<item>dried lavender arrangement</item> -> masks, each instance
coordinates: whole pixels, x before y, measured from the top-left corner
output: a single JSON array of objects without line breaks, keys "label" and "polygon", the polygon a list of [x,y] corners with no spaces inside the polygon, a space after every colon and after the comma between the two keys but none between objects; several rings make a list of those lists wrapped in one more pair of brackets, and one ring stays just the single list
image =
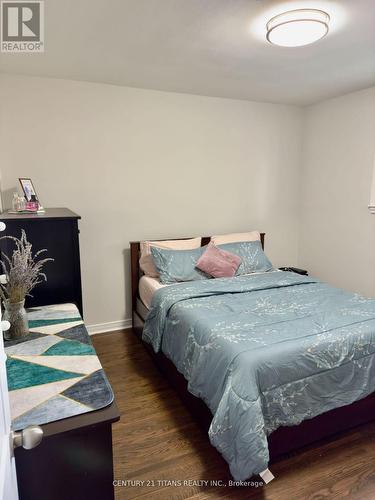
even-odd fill
[{"label": "dried lavender arrangement", "polygon": [[26,232],[22,230],[20,239],[12,236],[2,236],[0,240],[8,239],[14,242],[15,246],[11,258],[3,253],[0,262],[1,267],[5,277],[2,278],[0,285],[0,296],[3,302],[5,310],[4,319],[8,320],[11,325],[10,329],[6,332],[6,339],[13,339],[23,337],[29,333],[26,312],[24,306],[26,296],[30,296],[32,289],[40,283],[47,280],[46,274],[42,272],[43,266],[49,261],[53,261],[53,258],[48,258],[40,259],[40,255],[48,250],[44,249],[40,250],[33,255],[32,250],[32,245],[27,239]]}]

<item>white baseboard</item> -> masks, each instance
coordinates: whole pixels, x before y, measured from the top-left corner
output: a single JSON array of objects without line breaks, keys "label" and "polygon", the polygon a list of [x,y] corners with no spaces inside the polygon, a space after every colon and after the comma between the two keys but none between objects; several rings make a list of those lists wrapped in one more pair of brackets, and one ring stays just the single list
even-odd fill
[{"label": "white baseboard", "polygon": [[132,321],[129,317],[129,319],[115,321],[104,323],[91,325],[87,325],[86,327],[89,334],[92,335],[100,333],[105,333],[123,329],[130,328],[132,325]]}]

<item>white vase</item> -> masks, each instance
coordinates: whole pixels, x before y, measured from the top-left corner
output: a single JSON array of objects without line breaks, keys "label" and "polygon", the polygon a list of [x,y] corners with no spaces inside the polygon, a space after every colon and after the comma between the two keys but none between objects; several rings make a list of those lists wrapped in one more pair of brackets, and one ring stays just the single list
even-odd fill
[{"label": "white vase", "polygon": [[24,309],[25,300],[19,301],[21,302],[13,303],[8,301],[4,301],[4,307],[5,309],[3,319],[9,321],[10,327],[8,331],[4,332],[4,338],[7,340],[12,340],[21,338],[29,334],[29,331],[27,315],[25,308]]}]

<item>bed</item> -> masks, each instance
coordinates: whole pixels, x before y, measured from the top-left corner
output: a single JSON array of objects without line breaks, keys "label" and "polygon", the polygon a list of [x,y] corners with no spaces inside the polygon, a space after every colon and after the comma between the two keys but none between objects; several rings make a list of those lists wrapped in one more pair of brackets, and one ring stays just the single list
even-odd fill
[{"label": "bed", "polygon": [[[277,458],[301,447],[372,420],[375,408],[375,301],[334,289],[311,278],[283,272],[264,273],[231,279],[207,280],[195,283],[158,287],[147,295],[139,266],[140,242],[132,242],[130,246],[132,287],[133,330],[140,337],[156,363],[202,426],[208,430],[211,442],[222,454],[229,464],[232,475],[237,480],[243,480],[262,471]],[[220,314],[225,308],[237,319],[228,323],[227,316]],[[202,237],[202,246],[209,242],[210,237]],[[260,234],[263,248],[265,235]],[[154,293],[153,308],[150,299]]]}]

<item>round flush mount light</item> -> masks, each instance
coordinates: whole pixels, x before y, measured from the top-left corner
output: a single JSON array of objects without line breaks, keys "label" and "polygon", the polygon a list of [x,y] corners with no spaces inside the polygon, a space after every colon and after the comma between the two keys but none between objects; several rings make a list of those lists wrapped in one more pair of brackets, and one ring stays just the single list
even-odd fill
[{"label": "round flush mount light", "polygon": [[330,18],[329,14],[321,10],[315,9],[297,9],[282,13],[270,19],[267,24],[267,40],[271,43],[275,45],[287,47],[295,47],[307,45],[317,41],[322,38],[328,33]]}]

